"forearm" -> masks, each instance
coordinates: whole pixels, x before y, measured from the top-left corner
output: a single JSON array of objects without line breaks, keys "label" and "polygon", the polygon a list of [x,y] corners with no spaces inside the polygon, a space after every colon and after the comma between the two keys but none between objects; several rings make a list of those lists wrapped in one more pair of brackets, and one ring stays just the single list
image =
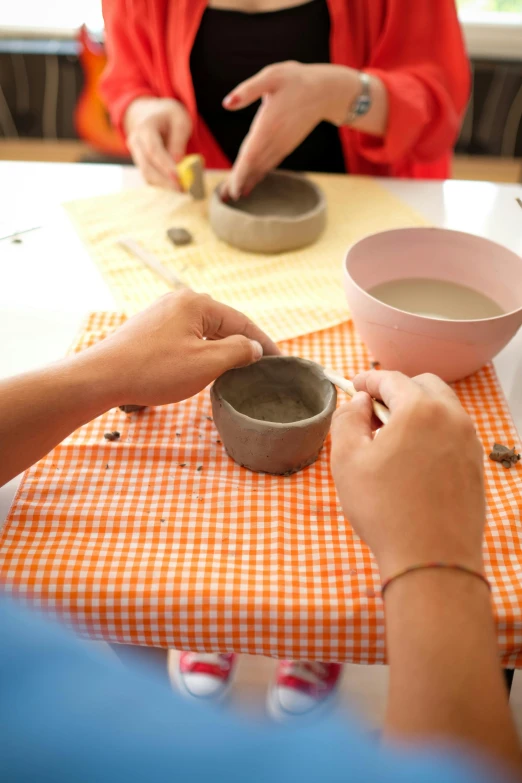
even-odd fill
[{"label": "forearm", "polygon": [[91,349],[43,369],[0,381],[0,486],[37,461],[73,431],[119,402],[113,393],[103,357],[99,356],[97,351]]},{"label": "forearm", "polygon": [[445,569],[422,571],[406,575],[390,585],[386,594],[387,643],[390,666],[389,698],[385,729],[387,736],[408,741],[437,740],[464,743],[516,769],[520,769],[520,752],[513,722],[511,717],[499,660],[489,593],[485,584],[469,575]]},{"label": "forearm", "polygon": [[[334,65],[325,66],[324,88],[328,97],[327,119],[337,125],[345,124],[353,103],[359,94],[361,88],[359,72],[349,67]],[[384,136],[387,130],[388,120],[388,95],[384,83],[377,76],[371,76],[370,88],[372,104],[368,113],[353,122],[353,128],[360,131],[378,136]]]}]

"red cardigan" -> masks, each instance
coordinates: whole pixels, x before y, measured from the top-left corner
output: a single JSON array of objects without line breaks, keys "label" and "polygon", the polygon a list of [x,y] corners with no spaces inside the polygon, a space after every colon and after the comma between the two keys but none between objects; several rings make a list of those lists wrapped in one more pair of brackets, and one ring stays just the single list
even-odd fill
[{"label": "red cardigan", "polygon": [[[456,139],[469,94],[469,69],[454,0],[328,0],[331,20],[330,50],[332,63],[353,67],[378,76],[386,85],[389,96],[389,119],[386,137],[382,139],[344,127],[339,131],[348,172],[355,174],[417,178],[447,178],[450,174],[451,151]],[[190,53],[207,0],[103,0],[108,62],[102,81],[102,92],[115,125],[121,129],[123,116],[129,104],[139,96],[174,97],[184,104],[193,119],[193,132],[187,152],[201,152],[209,168],[229,168],[230,164],[198,113],[190,70]]]}]

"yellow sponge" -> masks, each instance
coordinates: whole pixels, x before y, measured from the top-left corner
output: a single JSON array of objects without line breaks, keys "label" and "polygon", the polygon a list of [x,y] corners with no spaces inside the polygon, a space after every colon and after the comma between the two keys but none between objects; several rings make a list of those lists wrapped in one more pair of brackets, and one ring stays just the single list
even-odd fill
[{"label": "yellow sponge", "polygon": [[192,154],[185,157],[177,166],[178,177],[183,191],[189,193],[196,199],[201,199],[205,198],[204,175],[204,160],[202,156],[198,154]]}]

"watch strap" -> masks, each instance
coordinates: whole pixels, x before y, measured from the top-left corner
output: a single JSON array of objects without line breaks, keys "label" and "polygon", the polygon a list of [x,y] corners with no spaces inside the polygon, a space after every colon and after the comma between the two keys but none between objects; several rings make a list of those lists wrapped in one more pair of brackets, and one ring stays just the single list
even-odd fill
[{"label": "watch strap", "polygon": [[370,91],[371,83],[370,76],[363,72],[359,72],[359,76],[361,88],[360,92],[351,105],[343,125],[352,125],[361,117],[366,115],[370,110],[372,105],[371,90]]}]

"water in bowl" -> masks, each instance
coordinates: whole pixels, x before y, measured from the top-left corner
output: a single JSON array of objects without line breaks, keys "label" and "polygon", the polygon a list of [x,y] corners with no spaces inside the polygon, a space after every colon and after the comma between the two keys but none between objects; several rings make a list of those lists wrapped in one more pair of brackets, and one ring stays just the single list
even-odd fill
[{"label": "water in bowl", "polygon": [[463,285],[448,281],[426,278],[407,278],[379,284],[368,291],[370,295],[382,302],[403,311],[424,316],[449,320],[473,320],[489,318],[505,314],[503,309],[493,300],[484,294]]}]

